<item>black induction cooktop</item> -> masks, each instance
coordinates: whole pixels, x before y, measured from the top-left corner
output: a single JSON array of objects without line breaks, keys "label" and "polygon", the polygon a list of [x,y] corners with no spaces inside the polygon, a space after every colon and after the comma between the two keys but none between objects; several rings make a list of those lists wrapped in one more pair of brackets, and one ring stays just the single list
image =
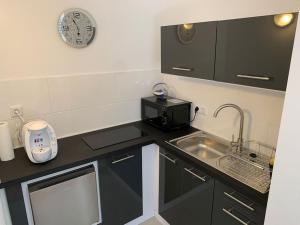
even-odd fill
[{"label": "black induction cooktop", "polygon": [[85,143],[93,150],[98,150],[104,147],[105,147],[127,141],[142,137],[147,136],[144,132],[137,128],[133,126],[125,126],[127,127],[123,127],[111,130],[107,130],[101,131],[96,133],[82,138]]}]

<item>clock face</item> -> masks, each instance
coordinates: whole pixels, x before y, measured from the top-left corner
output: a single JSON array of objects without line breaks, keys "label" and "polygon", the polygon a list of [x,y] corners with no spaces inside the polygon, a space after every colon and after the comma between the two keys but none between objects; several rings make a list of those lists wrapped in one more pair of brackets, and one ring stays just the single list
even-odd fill
[{"label": "clock face", "polygon": [[70,9],[63,12],[59,19],[58,24],[58,30],[64,42],[65,42],[71,46],[77,48],[82,48],[87,46],[91,43],[94,38],[96,30],[96,24],[94,20],[91,15],[87,12],[81,9]]}]

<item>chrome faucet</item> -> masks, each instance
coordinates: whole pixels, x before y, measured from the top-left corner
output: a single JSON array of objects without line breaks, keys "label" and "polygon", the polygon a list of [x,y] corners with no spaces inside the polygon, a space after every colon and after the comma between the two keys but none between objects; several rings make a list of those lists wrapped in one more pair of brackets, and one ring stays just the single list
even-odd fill
[{"label": "chrome faucet", "polygon": [[220,106],[215,110],[213,117],[214,115],[215,119],[218,115],[218,114],[222,109],[230,107],[236,109],[240,114],[240,123],[239,136],[236,142],[232,141],[232,145],[236,147],[238,152],[241,152],[243,147],[243,135],[244,117],[244,113],[242,109],[237,105],[233,104],[224,104]]}]

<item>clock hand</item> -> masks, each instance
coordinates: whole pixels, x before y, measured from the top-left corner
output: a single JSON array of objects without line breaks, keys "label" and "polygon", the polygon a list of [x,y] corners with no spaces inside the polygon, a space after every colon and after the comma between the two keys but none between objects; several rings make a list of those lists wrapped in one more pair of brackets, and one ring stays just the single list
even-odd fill
[{"label": "clock hand", "polygon": [[79,28],[77,24],[74,19],[72,19],[74,24],[75,24],[78,32],[77,35],[78,33],[78,37],[80,35]]}]

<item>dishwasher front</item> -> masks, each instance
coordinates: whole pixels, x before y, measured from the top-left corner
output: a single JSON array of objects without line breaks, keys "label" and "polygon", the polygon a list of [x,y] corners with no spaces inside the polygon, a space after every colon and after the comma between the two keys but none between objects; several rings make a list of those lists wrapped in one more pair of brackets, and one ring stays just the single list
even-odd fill
[{"label": "dishwasher front", "polygon": [[71,170],[59,175],[47,178],[47,177],[39,181],[35,180],[26,184],[22,185],[28,221],[30,225],[95,225],[100,223],[101,221],[100,200],[98,184],[97,171],[94,164]]}]

